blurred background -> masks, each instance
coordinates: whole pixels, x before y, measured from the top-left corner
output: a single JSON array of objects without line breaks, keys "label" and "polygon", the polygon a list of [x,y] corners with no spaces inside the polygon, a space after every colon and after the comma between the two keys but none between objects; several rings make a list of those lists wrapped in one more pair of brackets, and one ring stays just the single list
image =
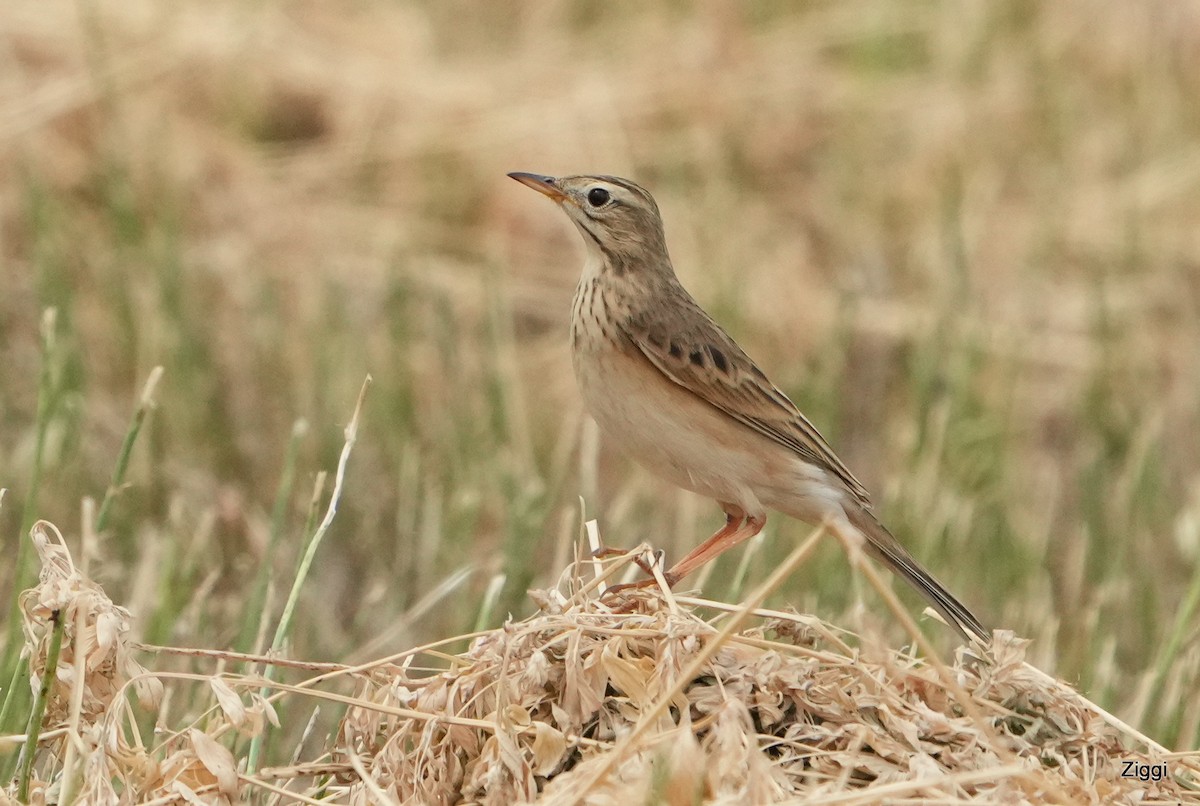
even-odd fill
[{"label": "blurred background", "polygon": [[[91,570],[150,643],[254,650],[273,629],[303,544],[316,473],[333,469],[362,379],[374,376],[339,511],[301,598],[291,655],[312,660],[363,660],[530,613],[527,587],[554,585],[572,557],[585,509],[614,547],[649,541],[676,559],[722,523],[717,506],[665,487],[593,440],[571,374],[565,331],[583,249],[564,215],[504,173],[609,173],[633,178],[657,196],[680,279],[813,420],[871,491],[881,517],[929,568],[988,622],[1031,638],[1030,658],[1170,746],[1195,747],[1200,729],[1200,652],[1194,614],[1200,589],[1200,3],[974,2],[644,3],[548,0],[513,5],[466,2],[16,0],[0,11],[0,488],[4,556],[14,557],[34,517],[55,521],[78,553],[82,497],[103,497],[143,384],[156,364],[166,369]],[[906,640],[877,595],[855,578],[832,540],[771,602]],[[761,541],[722,559],[700,583],[708,598],[736,598],[764,576],[810,529],[776,516]],[[4,602],[35,572],[0,567]],[[10,679],[17,613],[8,607],[5,683]],[[264,605],[248,596],[260,578],[271,582]],[[297,420],[293,480],[284,469]]]}]

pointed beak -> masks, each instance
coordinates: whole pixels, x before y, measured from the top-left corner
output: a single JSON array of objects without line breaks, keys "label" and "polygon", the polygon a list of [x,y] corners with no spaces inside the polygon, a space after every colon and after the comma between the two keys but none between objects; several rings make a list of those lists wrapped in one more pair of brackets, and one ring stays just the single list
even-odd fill
[{"label": "pointed beak", "polygon": [[547,196],[556,202],[562,202],[568,198],[555,184],[557,180],[553,177],[523,172],[514,172],[507,175],[513,179]]}]

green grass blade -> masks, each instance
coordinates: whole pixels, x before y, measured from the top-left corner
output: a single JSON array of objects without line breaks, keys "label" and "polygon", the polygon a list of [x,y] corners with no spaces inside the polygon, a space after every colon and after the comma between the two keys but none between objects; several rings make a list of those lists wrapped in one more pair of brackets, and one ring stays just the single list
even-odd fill
[{"label": "green grass blade", "polygon": [[285,453],[282,472],[273,507],[266,559],[259,567],[236,647],[239,651],[249,652],[255,649],[252,645],[258,632],[273,567],[272,559],[281,536],[289,502],[293,491],[300,445],[308,429],[307,421],[300,419],[294,423]]},{"label": "green grass blade", "polygon": [[106,527],[111,508],[121,491],[133,448],[145,422],[147,417],[156,405],[155,394],[163,373],[163,366],[156,366],[151,372],[143,388],[139,403],[123,441],[114,470],[111,482],[106,491],[97,515],[95,530],[101,533]]},{"label": "green grass blade", "polygon": [[[356,441],[359,422],[366,394],[372,378],[368,375],[361,388],[353,414],[344,432],[344,441],[335,476],[333,489],[324,517],[307,544],[286,602],[270,648],[272,654],[278,653],[282,648],[290,632],[299,595],[321,543],[334,519],[343,490],[347,464]],[[247,770],[257,770],[265,734],[265,730],[253,738],[249,753]],[[273,677],[273,667],[268,666],[264,671],[264,676],[269,682]],[[265,698],[271,691],[264,686],[259,693]]]}]

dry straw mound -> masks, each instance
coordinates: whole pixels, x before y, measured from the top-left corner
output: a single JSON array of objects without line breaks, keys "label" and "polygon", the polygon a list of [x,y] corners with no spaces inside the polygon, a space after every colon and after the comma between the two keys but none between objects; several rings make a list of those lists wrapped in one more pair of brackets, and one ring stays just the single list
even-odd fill
[{"label": "dry straw mound", "polygon": [[[34,802],[60,802],[69,786],[70,802],[115,803],[451,803],[861,803],[925,801],[964,803],[1200,803],[1191,757],[1169,757],[1073,691],[1023,662],[1025,641],[1000,631],[988,651],[960,649],[952,665],[887,648],[806,616],[645,591],[603,599],[574,566],[557,589],[532,593],[538,613],[494,630],[453,639],[357,667],[332,667],[298,685],[267,684],[259,675],[149,673],[132,659],[127,616],[73,565],[58,531],[42,523],[33,532],[44,565],[40,585],[22,599],[34,670],[45,670],[53,613],[67,626],[32,788]],[[349,709],[326,751],[284,768],[247,771],[232,737],[260,732],[286,697],[310,697],[347,703]],[[161,712],[154,745],[143,744],[125,699],[131,688],[156,705],[162,693],[157,676],[174,685],[209,685],[214,704],[207,714]],[[1174,773],[1156,781],[1127,777],[1127,762]],[[333,694],[331,683],[355,684],[355,697]],[[273,706],[254,691],[264,684],[276,687]],[[457,655],[439,649],[454,643],[468,647]]]},{"label": "dry straw mound", "polygon": [[[1124,761],[1161,762],[1125,747],[1124,737],[1085,700],[1024,664],[1024,641],[1001,631],[985,661],[962,651],[945,680],[943,672],[911,655],[874,646],[853,650],[836,629],[808,616],[778,613],[714,646],[719,629],[699,614],[714,602],[669,602],[657,593],[639,595],[632,613],[618,613],[591,595],[566,598],[553,591],[538,595],[540,613],[481,636],[437,673],[411,668],[378,672],[362,696],[372,705],[352,708],[342,726],[344,748],[362,755],[371,779],[401,801],[428,803],[709,803],[871,803],[886,798],[934,798],[960,802],[1140,803],[1195,798],[1173,780],[1143,783],[1120,776]],[[411,710],[415,717],[379,708]]]}]

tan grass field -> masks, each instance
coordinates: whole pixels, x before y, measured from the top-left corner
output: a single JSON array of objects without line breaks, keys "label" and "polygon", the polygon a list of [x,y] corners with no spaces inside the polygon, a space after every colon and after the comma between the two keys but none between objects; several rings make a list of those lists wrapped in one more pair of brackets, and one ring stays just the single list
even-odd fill
[{"label": "tan grass field", "polygon": [[[261,654],[272,644],[305,544],[327,509],[347,426],[365,376],[372,375],[337,508],[294,602],[285,656],[313,663],[362,664],[439,641],[542,617],[525,590],[555,588],[580,547],[580,522],[595,517],[610,545],[651,544],[678,558],[719,524],[717,507],[658,484],[595,441],[573,386],[564,333],[582,250],[562,215],[506,178],[506,171],[617,173],[649,187],[661,206],[681,279],[808,414],[872,492],[882,518],[920,559],[991,624],[1031,640],[1022,657],[1169,750],[1200,747],[1200,565],[1200,3],[571,3],[191,2],[16,0],[0,11],[0,475],[1,595],[10,603],[0,658],[0,772],[10,775],[31,708],[16,595],[37,578],[30,528],[41,518],[59,525],[78,565],[132,615],[129,637],[147,645]],[[892,671],[912,639],[874,586],[852,574],[834,541],[825,541],[766,601],[840,625]],[[150,757],[165,761],[172,737],[206,729],[215,675],[260,673],[235,657],[142,652],[137,661],[166,679],[167,714],[131,709]],[[777,516],[764,537],[691,581],[711,603],[741,603],[811,531]],[[256,750],[259,768],[318,761],[345,717],[342,703],[321,708],[299,694],[276,703],[281,723]],[[161,365],[154,400],[126,462],[119,458],[147,378]],[[82,548],[84,497],[102,499],[99,537]],[[951,634],[924,619],[935,652],[952,661]],[[213,730],[244,763],[251,738]],[[36,767],[45,781],[62,768],[48,747]],[[714,612],[699,605],[669,618],[708,623]],[[302,672],[278,669],[275,680],[296,685]],[[465,640],[444,650],[448,658],[472,651]]]}]

